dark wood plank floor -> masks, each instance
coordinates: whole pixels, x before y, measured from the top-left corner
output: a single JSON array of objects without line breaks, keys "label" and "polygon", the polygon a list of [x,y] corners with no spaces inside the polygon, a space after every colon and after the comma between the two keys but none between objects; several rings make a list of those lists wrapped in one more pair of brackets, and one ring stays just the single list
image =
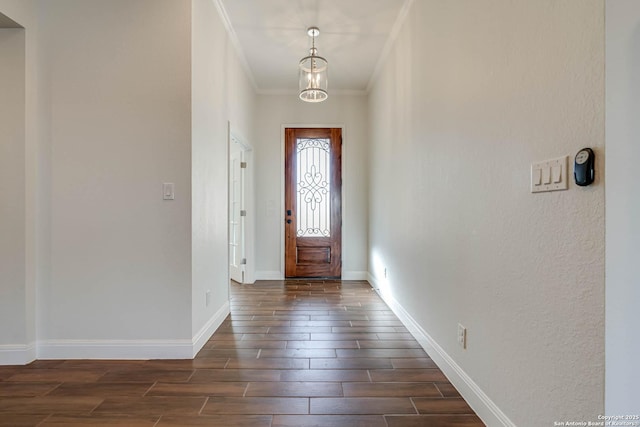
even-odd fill
[{"label": "dark wood plank floor", "polygon": [[419,345],[366,282],[314,281],[265,281],[250,285],[232,285],[231,314],[194,360],[120,361],[37,361],[25,367],[0,367],[0,426],[140,426],[295,427],[318,426],[335,427],[480,426],[484,425]]}]

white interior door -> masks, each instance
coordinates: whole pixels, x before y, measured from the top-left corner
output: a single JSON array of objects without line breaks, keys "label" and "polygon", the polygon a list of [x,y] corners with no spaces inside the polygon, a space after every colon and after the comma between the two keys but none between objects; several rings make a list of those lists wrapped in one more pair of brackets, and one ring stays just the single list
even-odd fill
[{"label": "white interior door", "polygon": [[236,144],[232,144],[232,149],[230,157],[229,198],[229,243],[230,275],[231,279],[239,283],[244,283],[245,255],[245,240],[244,175],[242,166],[243,158],[243,152]]}]

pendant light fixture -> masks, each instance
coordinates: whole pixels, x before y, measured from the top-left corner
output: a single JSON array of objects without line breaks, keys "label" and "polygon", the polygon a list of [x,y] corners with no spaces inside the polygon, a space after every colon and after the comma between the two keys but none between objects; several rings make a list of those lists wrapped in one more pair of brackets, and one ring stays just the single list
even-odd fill
[{"label": "pendant light fixture", "polygon": [[309,56],[302,58],[299,63],[299,95],[300,99],[306,102],[321,102],[328,98],[328,63],[326,59],[317,55],[317,50],[315,46],[315,38],[321,33],[317,27],[309,27],[307,33],[312,39],[312,45]]}]

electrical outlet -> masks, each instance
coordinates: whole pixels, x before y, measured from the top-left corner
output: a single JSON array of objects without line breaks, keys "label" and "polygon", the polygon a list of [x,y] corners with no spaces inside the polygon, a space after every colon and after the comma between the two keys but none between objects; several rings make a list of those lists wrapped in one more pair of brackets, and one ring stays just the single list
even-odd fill
[{"label": "electrical outlet", "polygon": [[385,266],[384,271],[384,278],[387,278],[388,276],[387,269]]},{"label": "electrical outlet", "polygon": [[209,306],[210,303],[211,291],[209,290],[206,291],[206,296],[205,300],[206,306]]},{"label": "electrical outlet", "polygon": [[464,349],[468,348],[467,347],[467,330],[463,325],[459,324],[458,323],[457,336],[457,341],[460,346]]}]

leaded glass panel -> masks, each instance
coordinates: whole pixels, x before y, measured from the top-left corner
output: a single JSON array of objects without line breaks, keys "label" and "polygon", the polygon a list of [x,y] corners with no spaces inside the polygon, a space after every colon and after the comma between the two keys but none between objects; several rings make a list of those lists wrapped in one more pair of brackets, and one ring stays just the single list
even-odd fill
[{"label": "leaded glass panel", "polygon": [[330,217],[330,184],[331,171],[330,158],[330,139],[312,139],[298,138],[296,143],[297,185],[297,237],[330,237],[331,222]]}]

